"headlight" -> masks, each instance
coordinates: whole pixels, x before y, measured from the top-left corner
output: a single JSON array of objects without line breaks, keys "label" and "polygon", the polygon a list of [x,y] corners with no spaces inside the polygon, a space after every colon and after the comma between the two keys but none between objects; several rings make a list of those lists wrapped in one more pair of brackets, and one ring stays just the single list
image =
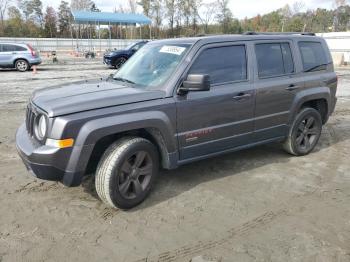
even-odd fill
[{"label": "headlight", "polygon": [[45,138],[47,130],[47,121],[45,116],[43,115],[42,115],[38,117],[34,128],[36,137],[40,140],[43,140]]}]

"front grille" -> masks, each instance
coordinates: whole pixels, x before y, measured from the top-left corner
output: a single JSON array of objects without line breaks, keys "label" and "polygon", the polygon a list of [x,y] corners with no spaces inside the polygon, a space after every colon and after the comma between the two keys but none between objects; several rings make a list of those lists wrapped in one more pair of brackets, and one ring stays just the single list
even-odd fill
[{"label": "front grille", "polygon": [[26,118],[25,123],[26,121],[26,127],[27,131],[30,136],[33,136],[34,130],[34,123],[36,116],[35,112],[34,112],[31,104],[30,103],[27,107],[26,114]]}]

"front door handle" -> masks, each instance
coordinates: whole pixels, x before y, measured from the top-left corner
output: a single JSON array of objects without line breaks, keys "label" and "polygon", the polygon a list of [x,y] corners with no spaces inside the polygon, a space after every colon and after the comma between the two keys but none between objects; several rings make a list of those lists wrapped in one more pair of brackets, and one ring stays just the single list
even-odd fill
[{"label": "front door handle", "polygon": [[286,90],[291,91],[295,90],[300,88],[300,86],[294,84],[290,84],[286,89]]},{"label": "front door handle", "polygon": [[233,97],[234,100],[240,100],[251,97],[252,95],[248,93],[242,93],[238,94],[238,95]]}]

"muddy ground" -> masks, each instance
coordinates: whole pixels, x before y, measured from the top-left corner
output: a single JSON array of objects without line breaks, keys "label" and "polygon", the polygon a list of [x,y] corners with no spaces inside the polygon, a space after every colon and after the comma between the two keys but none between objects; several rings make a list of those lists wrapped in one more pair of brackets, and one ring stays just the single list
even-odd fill
[{"label": "muddy ground", "polygon": [[314,153],[304,157],[293,157],[285,153],[278,144],[272,144],[187,165],[173,171],[163,171],[150,197],[138,207],[128,212],[110,209],[98,201],[91,177],[86,179],[81,187],[67,188],[58,183],[38,180],[28,174],[16,153],[14,142],[15,130],[24,119],[24,108],[33,89],[55,84],[105,76],[114,71],[106,68],[97,61],[78,61],[74,63],[40,66],[38,75],[5,70],[0,72],[0,261],[181,261],[273,261],[350,261],[350,69],[339,69],[340,81],[336,111],[324,128],[320,142]]}]

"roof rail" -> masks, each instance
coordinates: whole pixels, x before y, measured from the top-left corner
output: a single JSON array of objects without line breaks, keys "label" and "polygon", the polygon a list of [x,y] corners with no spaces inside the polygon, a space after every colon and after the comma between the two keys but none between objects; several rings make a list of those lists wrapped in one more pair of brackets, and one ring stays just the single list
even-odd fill
[{"label": "roof rail", "polygon": [[312,36],[316,36],[316,34],[311,32],[259,32],[249,31],[242,34],[245,35],[299,35]]}]

